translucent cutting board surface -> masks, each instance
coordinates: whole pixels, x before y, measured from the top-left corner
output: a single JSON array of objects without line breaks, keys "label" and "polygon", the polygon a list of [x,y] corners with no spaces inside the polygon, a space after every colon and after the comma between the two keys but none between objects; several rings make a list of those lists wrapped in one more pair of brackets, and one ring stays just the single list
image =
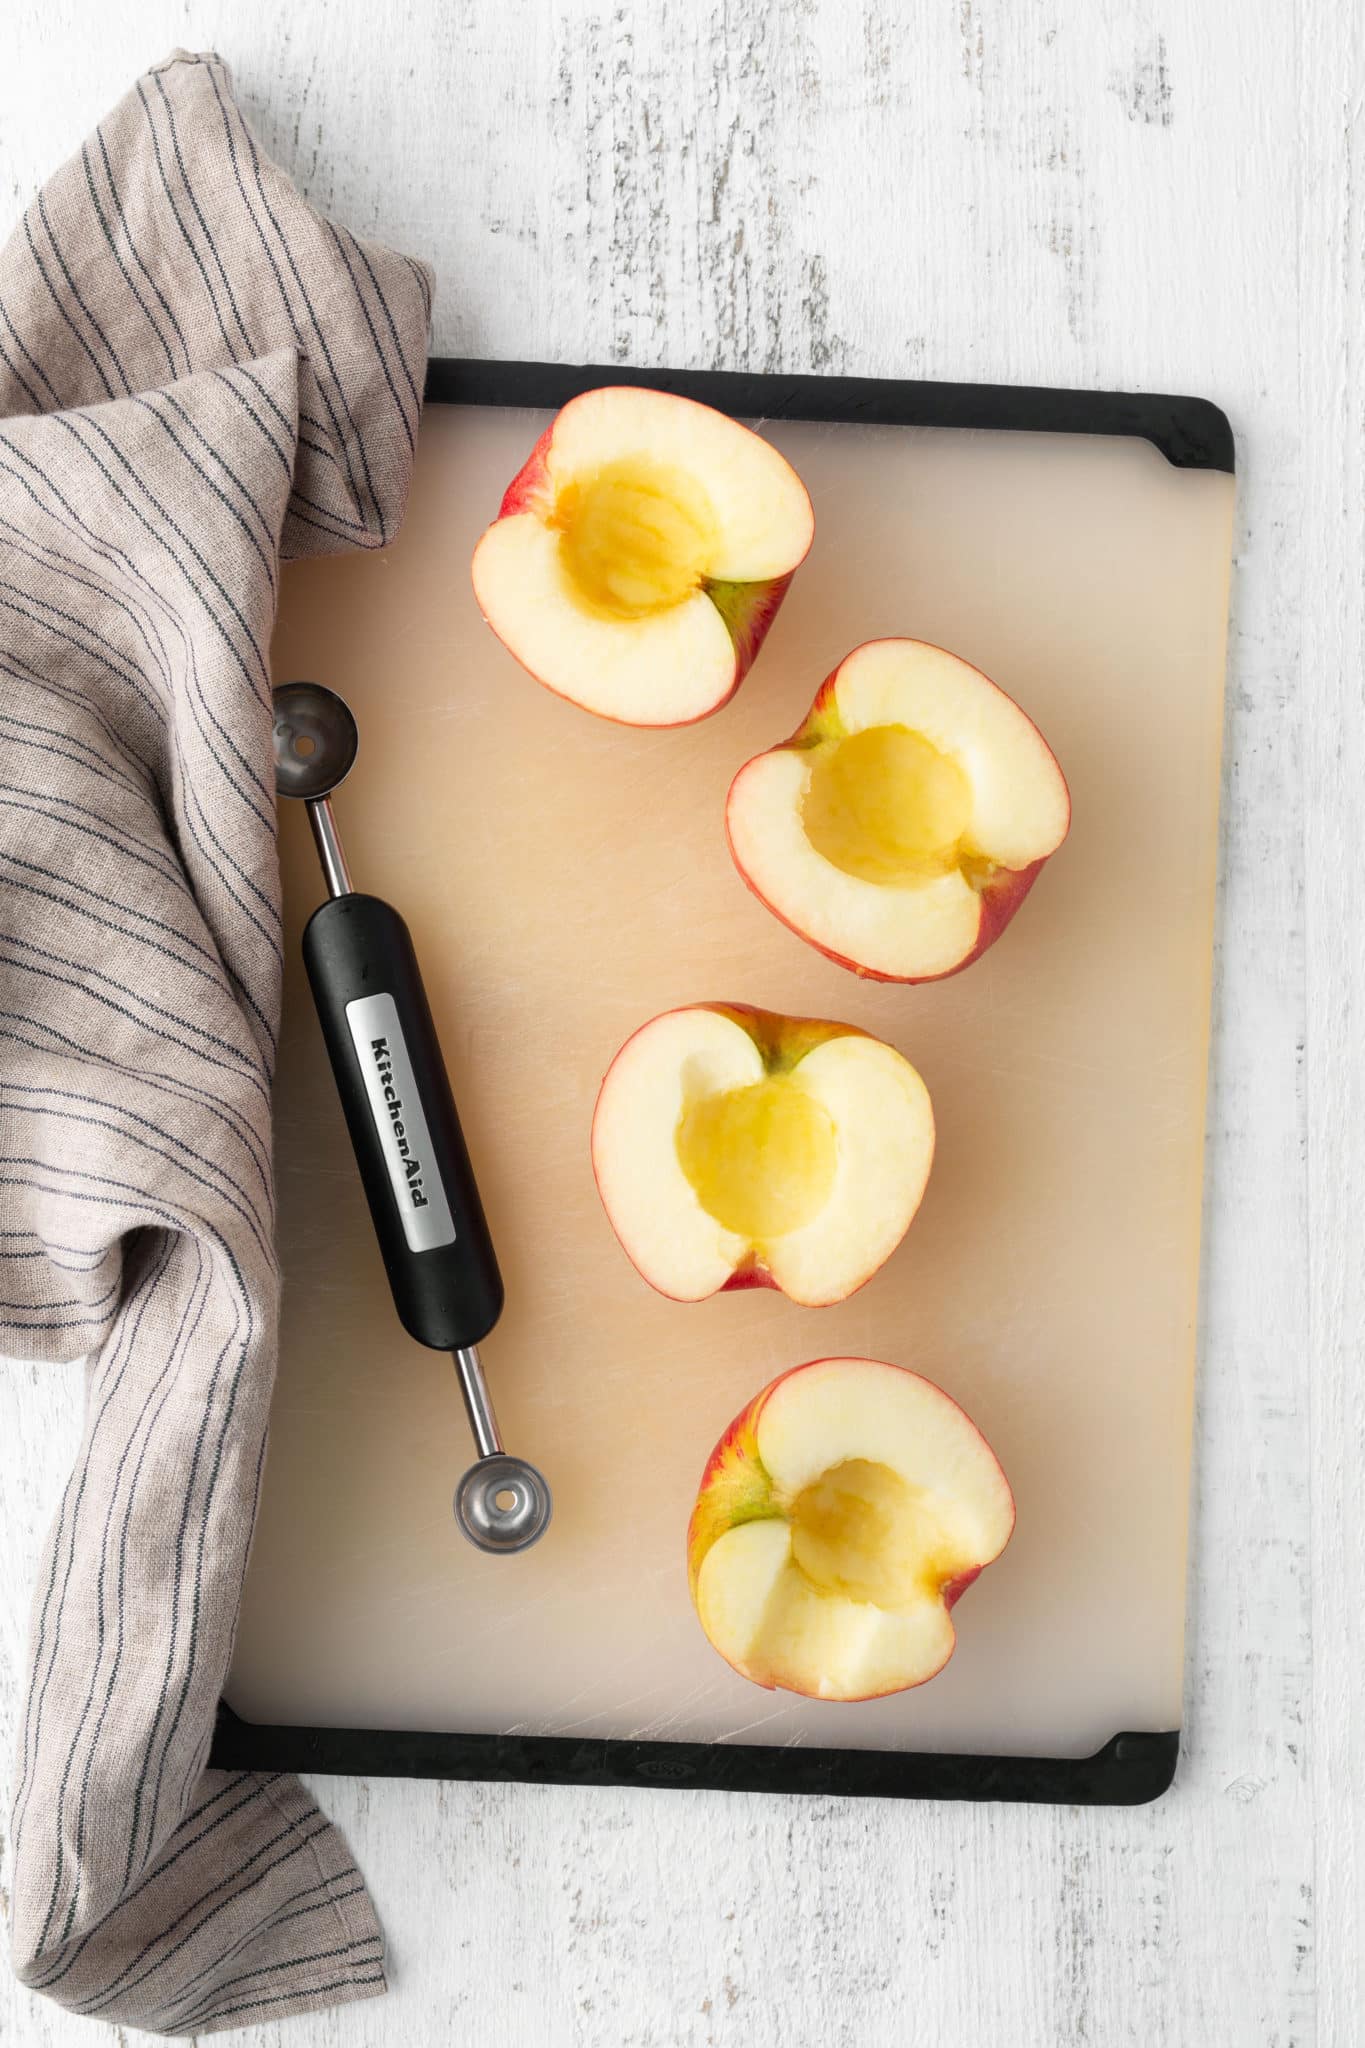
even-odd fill
[{"label": "translucent cutting board surface", "polygon": [[[1176,469],[1142,440],[781,423],[767,430],[812,489],[818,535],[754,670],[728,708],[693,729],[647,733],[604,724],[554,697],[521,671],[478,618],[467,570],[474,542],[547,418],[535,412],[432,406],[424,416],[411,510],[392,550],[290,568],[274,648],[277,681],[303,675],[339,687],[359,716],[362,755],[336,804],[357,885],[397,903],[411,923],[507,1283],[507,1313],[483,1349],[506,1440],[551,1477],[557,1515],[542,1545],[519,1559],[481,1557],[455,1531],[450,1494],[471,1448],[450,1361],[409,1341],[395,1319],[298,959],[298,936],[322,889],[301,808],[281,819],[290,966],[276,1104],[285,1320],[271,1447],[228,1699],[247,1720],[1077,1756],[1123,1731],[1180,1725],[1188,1479],[1231,477]],[[731,1416],[779,1370],[836,1351],[877,1356],[922,1370],[967,1407],[999,1454],[1018,1498],[1015,1540],[958,1607],[959,1648],[943,1675],[919,1691],[849,1707],[760,1691],[730,1671],[705,1643],[688,1602],[683,1537],[703,1461]],[[924,1074],[938,1115],[938,1157],[921,1214],[891,1262],[847,1304],[810,1311],[763,1290],[678,1306],[653,1293],[626,1262],[595,1195],[587,1141],[597,1086],[618,1046],[659,1010],[711,998],[852,1021],[897,1045]],[[901,632],[941,642],[984,668],[1037,719],[1065,766],[1075,799],[1073,833],[1000,943],[960,978],[917,989],[862,983],[781,928],[736,878],[723,840],[723,796],[738,765],[797,726],[824,674],[860,639]]]}]

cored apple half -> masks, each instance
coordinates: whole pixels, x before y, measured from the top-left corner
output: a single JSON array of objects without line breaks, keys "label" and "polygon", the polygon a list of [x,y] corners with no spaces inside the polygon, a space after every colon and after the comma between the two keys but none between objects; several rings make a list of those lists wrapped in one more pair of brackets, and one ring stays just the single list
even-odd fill
[{"label": "cored apple half", "polygon": [[695,723],[728,701],[751,664],[814,535],[810,497],[792,468],[772,446],[726,415],[677,395],[630,387],[607,387],[579,395],[560,411],[505,494],[499,515],[476,547],[472,568],[476,597],[488,624],[525,668],[551,690],[604,717],[640,727]]},{"label": "cored apple half", "polygon": [[727,805],[727,833],[735,862],[752,891],[793,930],[840,964],[871,978],[909,983],[943,978],[969,965],[1001,934],[1070,828],[1070,798],[1060,767],[1039,731],[1011,699],[975,667],[941,648],[907,638],[868,641],[848,655],[823,684],[803,725],[787,742],[747,762],[732,782]]},{"label": "cored apple half", "polygon": [[829,1700],[862,1700],[922,1684],[943,1669],[956,1645],[951,1610],[962,1591],[1002,1552],[1014,1528],[1015,1508],[1009,1485],[993,1452],[965,1413],[933,1383],[897,1365],[839,1356],[801,1365],[770,1383],[730,1426],[707,1463],[688,1533],[689,1574],[697,1615],[710,1642],[737,1671],[759,1685]]},{"label": "cored apple half", "polygon": [[934,1121],[927,1089],[913,1066],[893,1048],[845,1024],[777,1016],[747,1007],[716,1004],[669,1011],[638,1031],[616,1056],[602,1084],[592,1126],[592,1162],[603,1204],[622,1245],[644,1278],[673,1300],[696,1301],[728,1288],[771,1285],[806,1306],[838,1302],[868,1280],[899,1243],[920,1204],[934,1151]]}]

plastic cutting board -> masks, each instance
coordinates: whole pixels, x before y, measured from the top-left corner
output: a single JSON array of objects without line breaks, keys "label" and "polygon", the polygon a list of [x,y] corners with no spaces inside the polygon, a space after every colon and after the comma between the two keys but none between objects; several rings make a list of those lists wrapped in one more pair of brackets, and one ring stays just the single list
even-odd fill
[{"label": "plastic cutting board", "polygon": [[[302,675],[339,688],[359,718],[361,759],[335,803],[357,885],[390,898],[411,923],[507,1283],[508,1310],[483,1352],[507,1442],[550,1476],[557,1517],[540,1547],[514,1560],[479,1556],[456,1533],[450,1493],[471,1451],[450,1362],[411,1343],[395,1321],[298,958],[298,935],[322,888],[301,809],[280,822],[290,959],[277,1094],[277,1162],[285,1308],[271,1446],[218,1758],[326,1764],[327,1743],[301,1751],[288,1730],[374,1730],[344,1767],[551,1776],[652,1774],[698,1782],[803,1784],[802,1752],[819,1753],[830,1789],[916,1790],[894,1759],[940,1754],[996,1759],[1089,1759],[1120,1731],[1168,1738],[1180,1725],[1189,1463],[1232,475],[1226,423],[1200,401],[1152,401],[1166,452],[1144,437],[1142,401],[906,385],[877,386],[700,379],[733,408],[999,421],[991,429],[770,417],[762,427],[811,488],[818,535],[756,666],[729,707],[692,729],[648,733],[601,723],[535,684],[481,623],[468,582],[471,548],[550,414],[528,406],[428,403],[407,522],[392,549],[288,569],[273,656],[277,682]],[[684,1571],[684,1532],[703,1461],[726,1423],[769,1378],[798,1361],[842,1351],[923,1370],[966,1406],[1000,1456],[1018,1498],[1015,1540],[957,1608],[957,1654],[934,1683],[877,1702],[836,1706],[758,1690],[723,1665],[694,1622]],[[625,1261],[594,1192],[587,1137],[598,1082],[619,1045],[657,1011],[711,998],[854,1022],[894,1043],[925,1075],[939,1121],[938,1157],[920,1218],[886,1268],[844,1305],[808,1311],[762,1291],[682,1307],[654,1294]],[[986,670],[1036,718],[1068,772],[1073,832],[1000,944],[961,977],[920,989],[862,983],[784,930],[738,881],[722,836],[723,796],[737,766],[796,727],[828,670],[860,639],[901,632],[943,643]],[[623,374],[435,365],[433,394],[556,396]],[[985,1789],[1041,1796],[995,1763]],[[1090,1791],[1061,1772],[1055,1797],[1144,1796]],[[753,1770],[703,1758],[731,1746],[756,1759]],[[1029,420],[1110,431],[1020,431]]]}]

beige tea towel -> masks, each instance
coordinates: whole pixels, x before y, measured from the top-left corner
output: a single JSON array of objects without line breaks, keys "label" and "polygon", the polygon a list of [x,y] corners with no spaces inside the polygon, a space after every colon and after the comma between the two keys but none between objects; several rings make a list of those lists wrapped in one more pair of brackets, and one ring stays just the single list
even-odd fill
[{"label": "beige tea towel", "polygon": [[0,258],[0,1352],[58,1363],[86,1358],[87,1407],[81,1448],[48,1540],[34,1597],[27,1696],[14,1775],[12,1949],[23,1980],[77,2012],[170,2033],[202,2032],[377,1993],[384,1985],[381,1931],[345,1845],[293,1778],[205,1770],[251,1536],[275,1365],[278,1291],[270,1155],[270,1088],[282,978],[268,655],[280,557],[382,546],[402,516],[417,427],[430,304],[426,272],[318,217],[253,142],[219,59],[178,54],[143,78],[35,200]]}]

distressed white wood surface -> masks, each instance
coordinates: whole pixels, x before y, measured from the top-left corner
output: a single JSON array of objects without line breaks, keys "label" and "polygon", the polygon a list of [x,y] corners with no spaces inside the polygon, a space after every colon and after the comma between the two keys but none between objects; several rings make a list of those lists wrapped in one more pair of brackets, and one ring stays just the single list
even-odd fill
[{"label": "distressed white wood surface", "polygon": [[[1365,2035],[1365,1731],[1361,1208],[1365,1203],[1365,955],[1357,869],[1365,836],[1365,464],[1362,460],[1365,72],[1360,10],[1339,0],[697,0],[671,8],[592,0],[8,0],[0,78],[0,229],[141,68],[176,44],[222,49],[267,144],[321,204],[437,265],[436,347],[455,352],[1189,389],[1218,398],[1239,427],[1242,485],[1233,609],[1185,1751],[1176,1790],[1152,1809],[1111,1813],[339,1781],[318,1786],[372,1881],[391,1942],[390,1999],[233,2038],[302,2048],[523,2037],[543,2048],[747,2048],[1199,2043],[1201,2048],[1350,2048]],[[12,1748],[29,1579],[76,1437],[79,1372],[0,1367],[0,1753]],[[0,2041],[38,2048],[101,2038],[0,1977]]]}]

